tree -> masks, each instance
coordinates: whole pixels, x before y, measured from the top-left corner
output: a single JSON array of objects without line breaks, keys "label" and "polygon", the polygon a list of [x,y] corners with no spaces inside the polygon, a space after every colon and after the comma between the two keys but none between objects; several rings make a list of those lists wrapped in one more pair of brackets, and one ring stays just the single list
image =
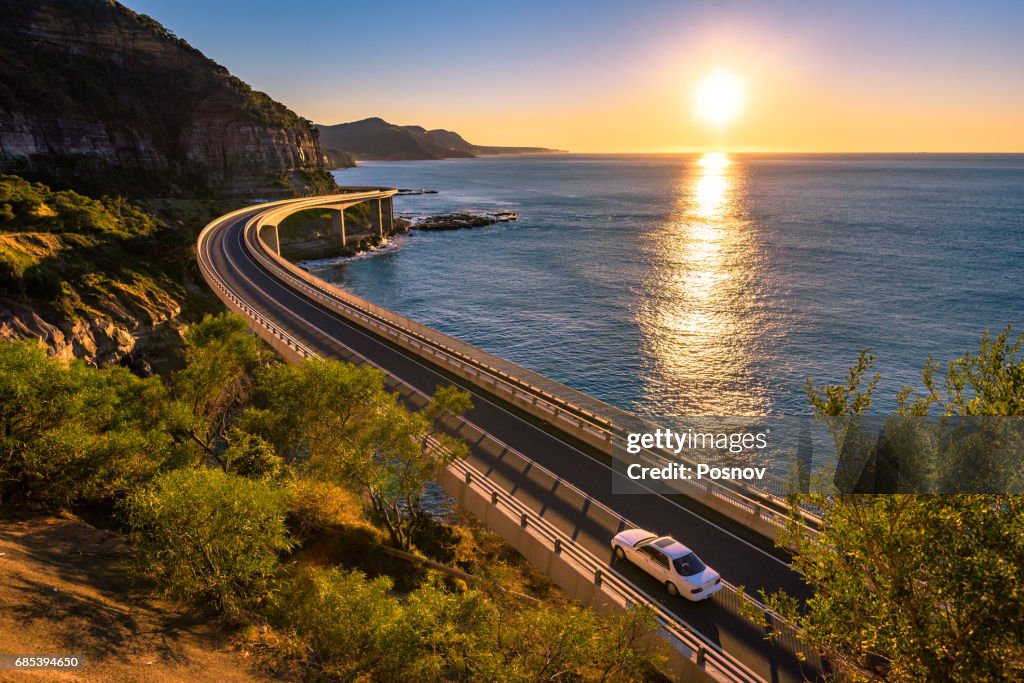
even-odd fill
[{"label": "tree", "polygon": [[166,592],[178,598],[195,601],[211,600],[222,611],[234,609],[261,596],[278,569],[278,554],[290,549],[293,545],[285,526],[285,501],[283,492],[271,483],[253,480],[214,469],[185,469],[164,474],[126,499],[124,506],[127,524],[138,540],[137,570],[153,577]]},{"label": "tree", "polygon": [[243,421],[247,428],[260,431],[282,452],[304,461],[305,473],[351,487],[366,497],[375,518],[386,530],[395,546],[407,550],[413,545],[414,530],[426,487],[440,469],[468,450],[464,443],[442,431],[442,424],[470,407],[468,394],[451,387],[440,387],[431,401],[419,412],[410,412],[398,402],[397,396],[384,390],[382,372],[333,360],[314,359],[297,366],[275,366],[262,375],[259,382],[267,408],[250,414]]},{"label": "tree", "polygon": [[201,460],[210,460],[226,470],[228,466],[223,453],[231,444],[232,420],[251,400],[255,384],[254,376],[257,370],[271,363],[272,354],[259,338],[249,332],[244,318],[229,313],[216,316],[207,316],[200,322],[190,326],[185,333],[186,367],[174,375],[172,383],[175,395],[190,409],[191,420],[183,432],[190,441],[198,447]]},{"label": "tree", "polygon": [[830,385],[816,388],[812,379],[807,380],[805,389],[810,405],[817,415],[824,417],[844,417],[864,414],[871,406],[873,392],[880,380],[880,375],[875,374],[865,383],[865,377],[877,358],[868,348],[858,355],[856,363],[848,370],[846,384]]},{"label": "tree", "polygon": [[116,496],[152,476],[160,468],[180,460],[181,453],[172,440],[174,410],[164,411],[171,401],[158,378],[140,379],[123,368],[96,369],[83,363],[49,358],[40,343],[28,342],[0,344],[0,500],[15,497],[56,508],[85,500],[100,501]]},{"label": "tree", "polygon": [[383,371],[328,359],[311,359],[299,365],[275,365],[264,370],[258,377],[259,404],[266,407],[248,411],[240,421],[240,428],[262,434],[279,453],[294,460],[325,457],[356,441],[367,425],[373,423],[379,413],[395,402],[394,398],[383,390]]},{"label": "tree", "polygon": [[1024,346],[1024,333],[1012,341],[1013,327],[1009,326],[993,339],[987,329],[983,334],[977,354],[968,353],[964,356],[949,362],[940,388],[937,375],[941,366],[929,356],[924,369],[924,392],[920,396],[909,386],[903,388],[897,398],[901,415],[926,416],[934,406],[947,415],[974,416],[1024,416],[1024,357],[1020,354]]},{"label": "tree", "polygon": [[[342,481],[354,485],[368,497],[375,517],[385,528],[394,544],[405,551],[411,548],[418,517],[422,511],[422,499],[428,483],[434,480],[440,468],[465,455],[468,449],[463,442],[439,431],[428,416],[448,414],[448,410],[435,399],[421,413],[411,413],[395,402],[382,411],[352,447],[314,465]],[[448,404],[452,395],[441,395],[441,404]],[[463,403],[458,399],[455,408]]]},{"label": "tree", "polygon": [[811,497],[823,510],[821,533],[813,537],[793,523],[780,541],[795,550],[793,565],[815,591],[803,610],[785,595],[767,596],[766,603],[801,628],[804,643],[827,654],[833,666],[852,680],[919,681],[1017,680],[1024,676],[1024,592],[1020,589],[1024,568],[1024,498],[1014,496],[950,495],[872,495],[831,498]]},{"label": "tree", "polygon": [[[824,652],[842,675],[853,680],[918,681],[1020,680],[1024,675],[1024,558],[1024,497],[1013,495],[813,495],[800,497],[796,503],[810,502],[823,511],[820,532],[812,534],[794,518],[778,542],[794,550],[793,566],[815,591],[804,607],[784,594],[764,596],[767,604],[801,628],[805,643]],[[1024,392],[1020,339],[1010,344],[1010,329],[994,339],[984,334],[979,352],[950,362],[940,384],[937,365],[929,359],[924,372],[925,392],[917,399],[912,389],[903,389],[899,401],[903,415],[922,417],[934,406],[951,415],[1021,416]],[[824,401],[811,401],[819,415],[857,415],[864,404],[852,391],[832,402],[838,391],[823,392]],[[855,386],[865,364],[859,361],[846,388]]]},{"label": "tree", "polygon": [[854,491],[865,466],[865,460],[876,438],[865,425],[864,416],[872,404],[874,391],[881,377],[876,373],[867,380],[867,375],[877,358],[868,348],[858,355],[856,363],[848,370],[845,384],[827,385],[817,388],[809,377],[806,383],[805,391],[811,406],[817,416],[824,421],[832,437],[835,450],[832,462],[828,462],[810,476],[810,490],[827,494]]}]

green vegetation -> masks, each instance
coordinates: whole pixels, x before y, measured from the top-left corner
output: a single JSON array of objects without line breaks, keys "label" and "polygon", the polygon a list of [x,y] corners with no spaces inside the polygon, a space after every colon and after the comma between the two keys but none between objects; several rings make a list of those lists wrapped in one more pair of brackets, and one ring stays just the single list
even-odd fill
[{"label": "green vegetation", "polygon": [[488,681],[635,680],[650,670],[651,655],[640,643],[650,632],[650,614],[638,609],[619,617],[600,617],[592,611],[575,606],[562,607],[528,606],[477,590],[452,592],[435,583],[425,584],[402,599],[392,596],[390,581],[384,577],[368,581],[361,573],[312,568],[296,571],[274,597],[275,608],[296,633],[303,635],[326,674],[339,680],[353,680],[366,671],[373,671],[375,680],[458,681]]},{"label": "green vegetation", "polygon": [[269,582],[278,569],[278,554],[291,548],[292,544],[285,526],[284,496],[281,489],[263,481],[255,481],[213,469],[180,469],[161,475],[149,485],[132,493],[125,501],[128,527],[136,531],[139,540],[138,571],[151,576],[172,595],[187,600],[213,600],[221,610],[228,610],[266,593]]},{"label": "green vegetation", "polygon": [[[794,521],[779,542],[795,550],[794,566],[815,591],[803,610],[787,595],[765,596],[767,603],[802,629],[806,643],[827,654],[839,673],[848,680],[933,681],[1021,680],[1024,670],[1024,495],[850,495],[833,490],[799,497],[823,510],[821,532],[813,535]],[[1024,336],[1013,340],[1010,328],[994,338],[985,333],[978,352],[950,362],[940,379],[940,367],[929,358],[924,370],[923,393],[905,387],[899,399],[901,415],[920,419],[934,409],[946,417],[996,416],[997,424],[1018,424],[1024,413]],[[865,416],[876,380],[865,380],[874,358],[866,351],[850,372],[844,385],[807,388],[813,407],[833,425],[840,419],[854,433],[844,438],[860,438],[857,421]],[[924,439],[902,442],[915,453],[927,445]],[[917,420],[902,426],[929,437]],[[985,470],[988,461],[973,461],[967,464]]]},{"label": "green vegetation", "polygon": [[447,415],[462,413],[470,407],[467,395],[450,388],[440,388],[429,406],[419,413],[411,413],[398,403],[396,396],[383,390],[383,372],[324,360],[311,360],[299,366],[276,365],[264,374],[264,403],[267,407],[249,421],[263,423],[263,435],[279,453],[308,455],[303,467],[319,479],[356,489],[370,502],[374,518],[384,526],[394,546],[407,551],[413,544],[413,532],[421,512],[421,499],[427,483],[433,479],[438,468],[465,454],[467,446],[437,429],[437,421]]},{"label": "green vegetation", "polygon": [[41,184],[31,184],[16,176],[0,176],[0,229],[6,232],[13,231],[46,232],[52,233],[69,232],[100,235],[123,240],[152,235],[158,227],[153,218],[120,197],[101,201],[89,198],[70,190],[53,191]]},{"label": "green vegetation", "polygon": [[140,379],[121,367],[97,371],[79,362],[63,363],[48,358],[45,349],[33,342],[0,344],[0,503],[26,502],[55,508],[79,502],[110,500],[121,496],[182,459],[185,453],[172,434],[176,431],[175,410],[165,410],[172,398],[157,379]]},{"label": "green vegetation", "polygon": [[16,176],[0,175],[0,295],[37,308],[42,316],[68,322],[99,316],[127,324],[153,322],[175,315],[182,306],[186,250],[178,246],[179,259],[175,259],[167,243],[172,238],[166,225],[122,198],[91,199],[71,191],[54,191],[39,183],[32,184]]},{"label": "green vegetation", "polygon": [[[0,504],[48,509],[83,505],[123,529],[135,544],[134,570],[163,593],[244,624],[240,643],[270,669],[316,680],[519,681],[592,680],[628,681],[658,678],[654,668],[661,657],[653,615],[639,608],[619,617],[605,617],[570,603],[510,549],[474,525],[436,519],[423,507],[424,490],[439,468],[467,448],[443,432],[439,425],[471,407],[466,393],[442,386],[424,409],[412,413],[384,390],[381,372],[321,359],[293,367],[278,363],[240,318],[223,315],[206,319],[186,330],[186,366],[167,378],[140,379],[121,368],[93,368],[81,362],[52,359],[33,342],[0,344]],[[388,544],[476,574],[471,585],[446,573],[436,575],[382,551]]]}]

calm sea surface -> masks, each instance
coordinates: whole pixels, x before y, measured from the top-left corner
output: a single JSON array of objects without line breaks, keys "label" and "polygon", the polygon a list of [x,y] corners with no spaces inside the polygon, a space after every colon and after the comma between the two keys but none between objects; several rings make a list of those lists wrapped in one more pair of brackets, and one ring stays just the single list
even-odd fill
[{"label": "calm sea surface", "polygon": [[395,198],[396,214],[429,214],[469,209],[517,211],[520,221],[472,230],[411,234],[394,248],[372,256],[316,268],[316,273],[370,300],[625,409],[648,416],[802,414],[808,412],[803,387],[808,376],[818,382],[838,382],[859,351],[870,346],[878,356],[878,409],[889,409],[901,384],[920,384],[921,367],[929,353],[942,362],[975,348],[983,329],[1024,328],[1024,156],[703,156],[639,157],[570,155],[406,162],[371,162],[335,174],[341,184],[435,189],[439,194]]}]

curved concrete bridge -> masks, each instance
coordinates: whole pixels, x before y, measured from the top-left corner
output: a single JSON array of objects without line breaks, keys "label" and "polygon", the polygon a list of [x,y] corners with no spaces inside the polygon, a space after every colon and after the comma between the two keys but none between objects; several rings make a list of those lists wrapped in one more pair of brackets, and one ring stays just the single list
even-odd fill
[{"label": "curved concrete bridge", "polygon": [[332,224],[335,234],[340,234],[342,247],[347,246],[347,239],[344,214],[345,209],[363,203],[370,204],[371,230],[383,238],[393,230],[394,224],[392,197],[399,191],[396,189],[363,187],[359,188],[347,188],[346,194],[312,198],[291,202],[287,202],[268,211],[261,217],[258,228],[259,234],[267,245],[280,256],[279,224],[287,217],[301,211],[314,208],[332,211]]},{"label": "curved concrete bridge", "polygon": [[[292,363],[319,356],[375,365],[386,372],[386,385],[413,408],[422,406],[439,384],[455,384],[471,392],[474,409],[446,427],[470,444],[470,455],[441,475],[442,485],[581,601],[605,605],[651,604],[664,626],[686,679],[799,681],[820,674],[820,662],[812,652],[807,663],[794,654],[801,647],[792,634],[777,644],[767,644],[761,631],[739,616],[741,598],[730,587],[700,604],[668,599],[661,586],[631,566],[612,563],[609,541],[620,529],[636,525],[680,538],[732,583],[744,585],[748,592],[785,590],[804,599],[808,590],[770,541],[785,517],[785,505],[777,497],[736,484],[703,483],[676,496],[612,494],[614,476],[607,459],[637,418],[537,374],[386,310],[312,276],[279,256],[278,224],[289,215],[308,209],[335,209],[341,222],[346,207],[367,201],[381,234],[392,225],[391,200],[398,190],[387,188],[349,188],[337,194],[272,202],[240,209],[210,222],[198,237],[197,256],[204,278],[229,309],[248,318],[251,328]],[[652,465],[660,462],[658,453],[644,453]]]}]

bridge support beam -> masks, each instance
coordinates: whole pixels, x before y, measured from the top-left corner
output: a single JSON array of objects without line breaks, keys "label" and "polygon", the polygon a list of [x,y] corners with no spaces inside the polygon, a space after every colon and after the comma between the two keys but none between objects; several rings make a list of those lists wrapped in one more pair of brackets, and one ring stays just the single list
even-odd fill
[{"label": "bridge support beam", "polygon": [[335,234],[340,233],[342,246],[346,246],[346,238],[344,214],[344,208],[340,208],[332,213],[332,228]]},{"label": "bridge support beam", "polygon": [[389,196],[380,200],[382,203],[382,222],[387,232],[391,233],[394,228],[393,206],[392,197]]},{"label": "bridge support beam", "polygon": [[381,199],[370,200],[370,215],[371,225],[378,233],[381,238],[384,238],[383,208]]},{"label": "bridge support beam", "polygon": [[278,227],[277,225],[265,225],[261,231],[260,237],[273,249],[276,254],[281,255]]}]

